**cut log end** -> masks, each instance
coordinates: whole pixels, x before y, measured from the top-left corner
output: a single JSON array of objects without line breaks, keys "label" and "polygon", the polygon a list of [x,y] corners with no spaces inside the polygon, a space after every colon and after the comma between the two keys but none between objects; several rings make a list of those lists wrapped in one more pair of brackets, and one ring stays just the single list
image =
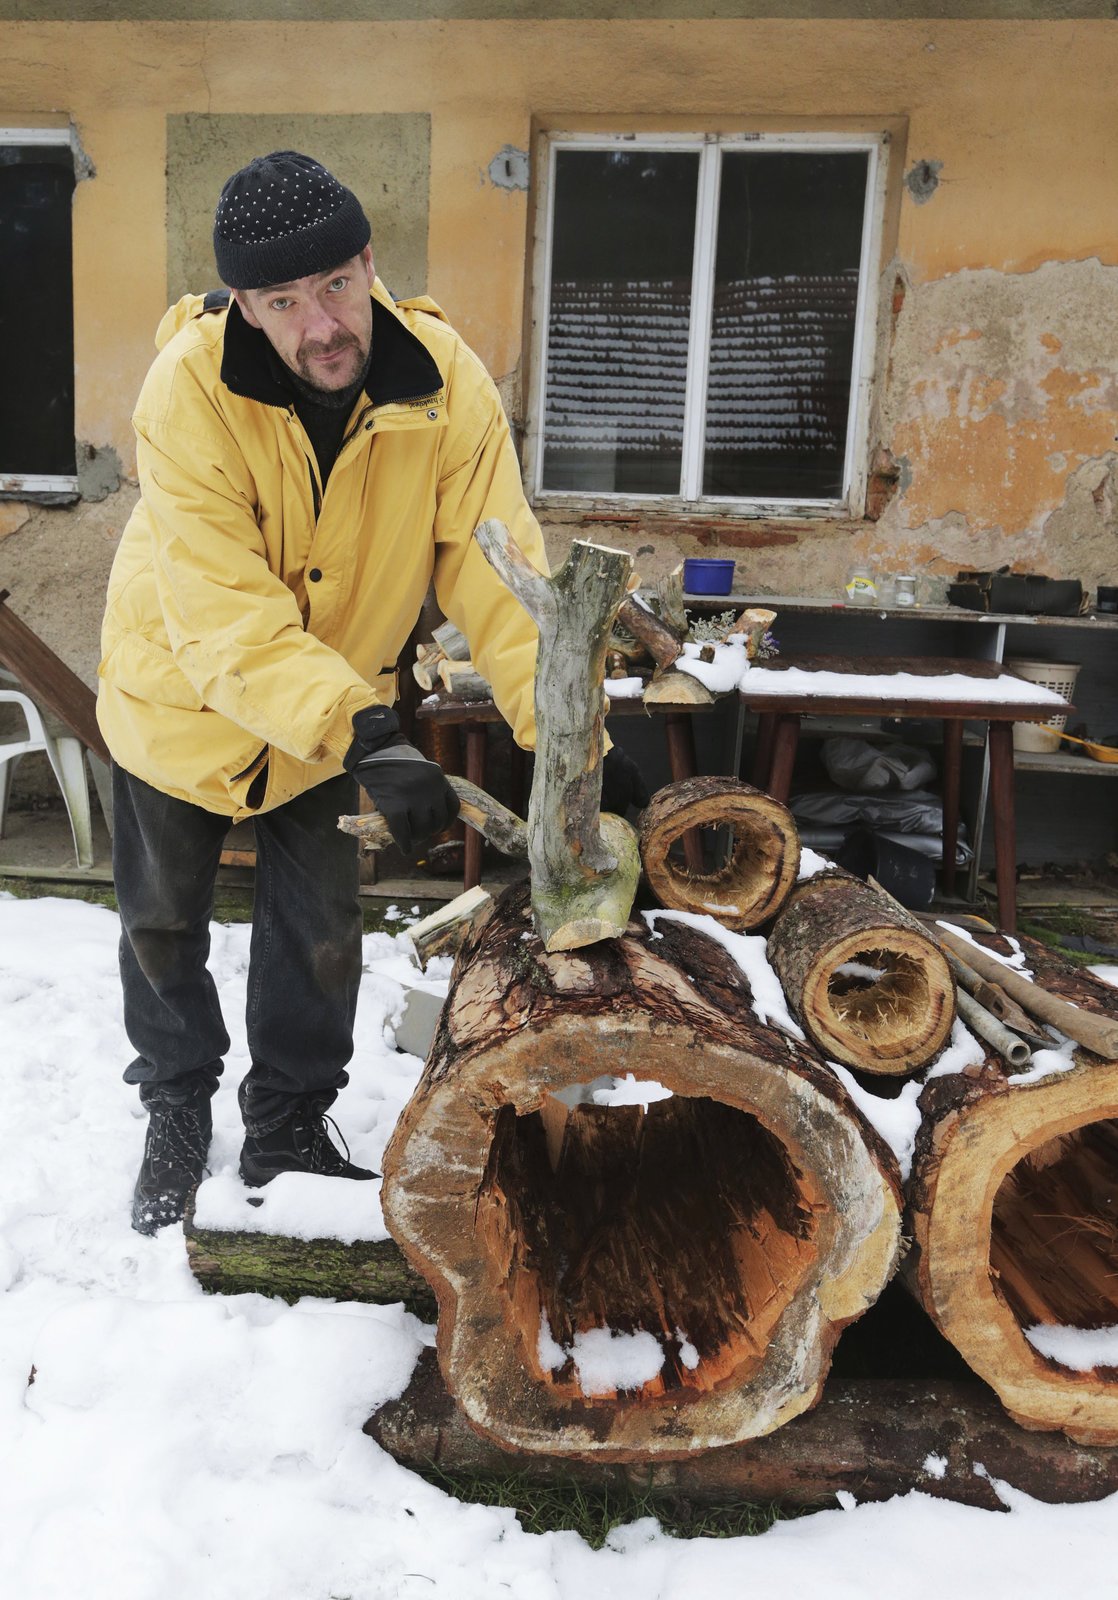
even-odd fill
[{"label": "cut log end", "polygon": [[893,911],[879,893],[847,875],[836,872],[815,877],[798,888],[779,917],[769,940],[769,955],[794,1011],[808,1034],[827,1057],[869,1073],[902,1075],[925,1065],[947,1044],[955,1014],[955,989],[947,959],[937,945]]},{"label": "cut log end", "polygon": [[992,1066],[972,1080],[939,1079],[929,1112],[931,1136],[919,1145],[913,1185],[913,1216],[918,1255],[913,1287],[937,1324],[1016,1420],[1031,1429],[1061,1429],[1080,1444],[1118,1446],[1118,1368],[1077,1371],[1041,1354],[1025,1336],[1035,1325],[1095,1329],[1118,1324],[1118,1066],[1093,1062],[1084,1051],[1073,1071],[1015,1085]]},{"label": "cut log end", "polygon": [[[890,1158],[872,1139],[842,1088],[805,1048],[757,1023],[742,976],[719,945],[685,924],[667,924],[656,938],[643,926],[572,956],[552,957],[526,929],[521,901],[506,896],[478,942],[465,948],[424,1077],[386,1152],[383,1205],[393,1236],[439,1294],[439,1363],[472,1425],[519,1450],[611,1460],[667,1459],[769,1432],[816,1403],[840,1328],[871,1305],[894,1268],[900,1241],[899,1185]],[[660,1085],[646,1106],[595,1103],[596,1080],[629,1077]]]}]

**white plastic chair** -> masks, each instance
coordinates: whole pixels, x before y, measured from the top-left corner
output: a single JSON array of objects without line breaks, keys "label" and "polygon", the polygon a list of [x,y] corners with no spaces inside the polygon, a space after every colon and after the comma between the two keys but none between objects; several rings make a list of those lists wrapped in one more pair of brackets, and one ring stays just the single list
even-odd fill
[{"label": "white plastic chair", "polygon": [[53,718],[46,716],[32,698],[15,686],[19,681],[6,671],[0,670],[0,704],[15,704],[21,709],[27,725],[28,739],[15,742],[0,742],[0,839],[4,836],[6,812],[15,767],[22,756],[37,751],[45,752],[65,800],[71,827],[77,863],[81,867],[93,866],[93,851],[91,810],[82,742]]}]

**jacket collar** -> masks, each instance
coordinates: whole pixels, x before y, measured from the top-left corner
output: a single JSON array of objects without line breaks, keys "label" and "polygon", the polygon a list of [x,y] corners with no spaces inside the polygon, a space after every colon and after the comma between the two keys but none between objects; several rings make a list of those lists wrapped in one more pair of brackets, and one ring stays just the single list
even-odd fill
[{"label": "jacket collar", "polygon": [[[374,405],[420,400],[435,394],[443,388],[443,378],[431,354],[397,314],[374,294],[372,298],[372,360],[364,389]],[[280,361],[268,361],[273,349],[262,331],[251,327],[242,316],[234,300],[230,299],[223,339],[220,379],[234,394],[268,405],[285,408],[293,404],[294,390],[283,380]]]}]

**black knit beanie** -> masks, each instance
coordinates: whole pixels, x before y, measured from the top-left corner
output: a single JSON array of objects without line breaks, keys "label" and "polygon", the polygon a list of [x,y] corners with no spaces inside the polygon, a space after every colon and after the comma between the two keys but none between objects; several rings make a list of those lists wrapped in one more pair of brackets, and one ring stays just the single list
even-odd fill
[{"label": "black knit beanie", "polygon": [[316,160],[293,151],[279,151],[254,159],[226,181],[215,213],[214,248],[219,275],[226,284],[235,289],[260,289],[325,271],[359,254],[370,241],[371,227],[357,197]]}]

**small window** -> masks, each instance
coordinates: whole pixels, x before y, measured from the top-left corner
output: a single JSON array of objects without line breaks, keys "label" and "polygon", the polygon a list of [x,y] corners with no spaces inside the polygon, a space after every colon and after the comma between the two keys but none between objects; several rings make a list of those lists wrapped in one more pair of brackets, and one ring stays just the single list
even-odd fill
[{"label": "small window", "polygon": [[544,314],[536,365],[533,489],[540,496],[652,498],[803,510],[845,508],[859,487],[858,442],[864,435],[864,384],[873,322],[879,141],[727,137],[720,139],[555,139],[550,146],[542,269]]},{"label": "small window", "polygon": [[74,370],[72,268],[72,201],[75,177],[69,130],[0,128],[0,346],[4,352],[4,382],[0,390],[0,494],[28,496],[73,496],[77,487],[74,430]]}]

